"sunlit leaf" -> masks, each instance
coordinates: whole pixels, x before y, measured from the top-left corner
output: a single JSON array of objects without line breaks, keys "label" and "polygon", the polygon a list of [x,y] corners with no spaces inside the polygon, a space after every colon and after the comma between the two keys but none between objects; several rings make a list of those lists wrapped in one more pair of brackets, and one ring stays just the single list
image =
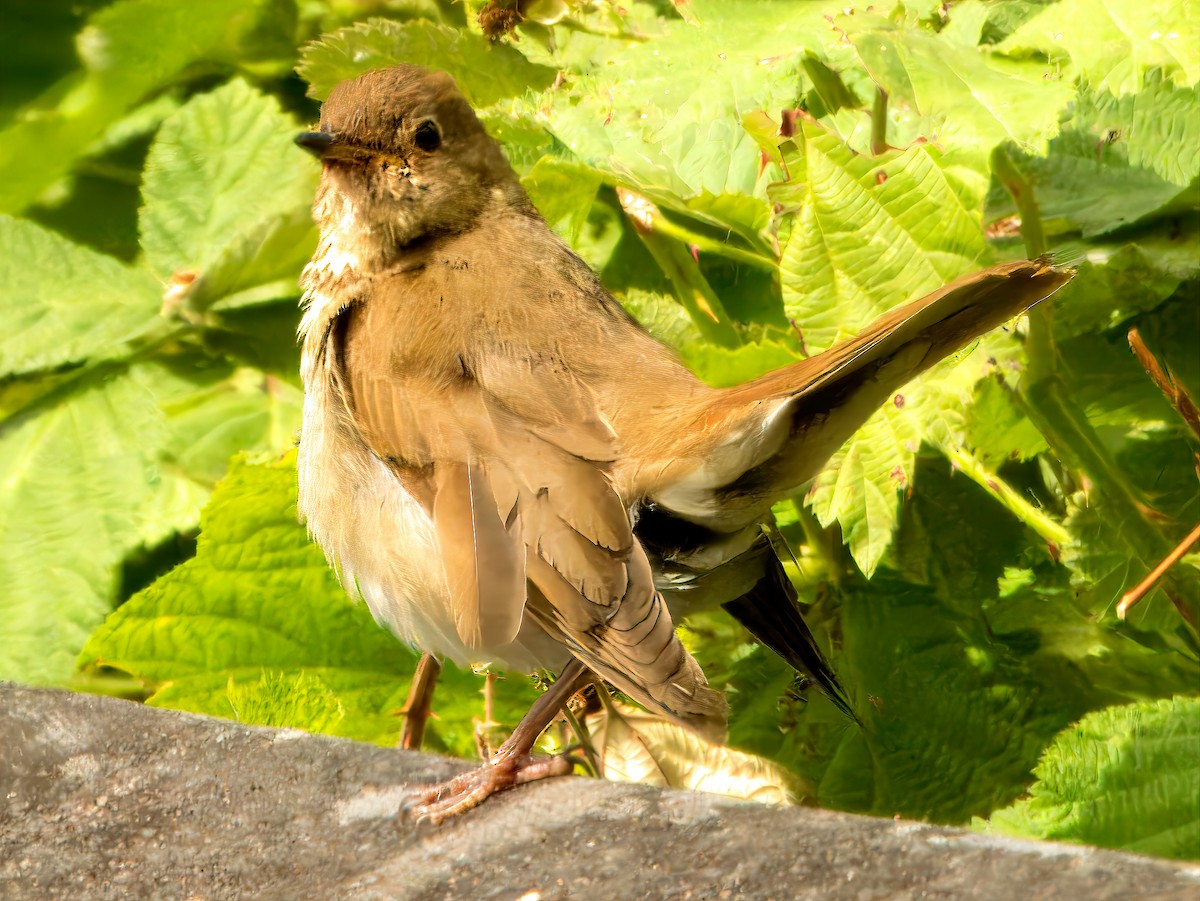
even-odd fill
[{"label": "sunlit leaf", "polygon": [[[293,716],[293,703],[279,686],[303,684],[316,691],[326,712],[339,704],[344,714],[327,720],[334,733],[394,743],[401,727],[395,712],[401,705],[418,656],[373,622],[365,605],[352,603],[296,515],[294,455],[273,464],[255,466],[236,462],[203,513],[197,555],[121,606],[89,640],[80,657],[81,664],[112,666],[145,681],[152,692],[150,703],[235,718],[247,715],[236,703],[251,697],[257,722],[281,722]],[[471,718],[482,714],[482,704],[471,697],[483,686],[481,677],[447,667],[434,711],[432,744],[467,755],[473,746]],[[516,679],[501,684],[501,712],[505,719],[535,696]],[[302,721],[315,728],[321,718]]]},{"label": "sunlit leaf", "polygon": [[601,763],[603,777],[613,781],[637,783],[702,791],[773,805],[796,804],[799,798],[797,781],[782,768],[765,759],[705,740],[687,728],[621,703],[609,700],[601,710],[585,719],[591,742]]},{"label": "sunlit leaf", "polygon": [[854,333],[888,308],[932,291],[968,270],[984,252],[981,218],[982,184],[975,175],[951,164],[936,148],[924,145],[874,158],[857,155],[821,127],[805,122],[788,157],[791,179],[773,188],[777,201],[801,207],[780,264],[785,310],[802,331],[806,347],[813,352],[828,348],[837,337]]},{"label": "sunlit leaf", "polygon": [[161,300],[158,282],[146,272],[129,268],[113,258],[76,245],[31,222],[0,215],[0,244],[6,249],[0,260],[0,312],[7,326],[0,340],[0,376],[19,375],[89,359],[119,356],[128,351],[129,342],[148,331],[157,320]]},{"label": "sunlit leaf", "polygon": [[1045,55],[1053,66],[1061,66],[1069,62],[1078,75],[1096,88],[1124,94],[1141,88],[1148,70],[1159,69],[1181,86],[1190,86],[1200,80],[1200,10],[1189,0],[1062,0],[1030,19],[1000,45],[1000,49],[1014,54],[1035,53]]},{"label": "sunlit leaf", "polygon": [[[178,274],[187,274],[182,306],[198,314],[225,296],[281,281],[291,287],[315,244],[315,231],[308,212],[319,174],[319,166],[291,141],[300,124],[282,111],[276,101],[237,79],[214,91],[194,98],[164,122],[147,160],[140,225],[141,239],[149,266],[165,284]],[[272,288],[269,298],[298,292],[298,288]]]},{"label": "sunlit leaf", "polygon": [[1031,786],[1028,797],[976,824],[987,831],[1032,838],[1066,840],[1135,852],[1184,859],[1200,858],[1200,703],[1195,697],[1177,697],[1167,700],[1106,708],[1090,714],[1055,737],[1034,771],[1039,780]]},{"label": "sunlit leaf", "polygon": [[0,441],[0,569],[6,587],[0,602],[5,628],[0,631],[0,674],[2,678],[41,684],[62,684],[70,674],[79,648],[110,607],[121,559],[139,543],[139,507],[150,497],[156,473],[155,455],[166,436],[165,423],[152,394],[134,373],[118,370],[94,374],[16,422],[8,422]]},{"label": "sunlit leaf", "polygon": [[1071,86],[1054,77],[1053,68],[1037,62],[1014,62],[981,48],[967,47],[906,23],[896,24],[881,17],[862,12],[837,17],[836,24],[848,37],[875,81],[889,93],[891,103],[906,104],[930,119],[930,131],[926,135],[950,152],[962,150],[986,154],[995,145],[1007,140],[1032,149],[1044,149],[1046,141],[1057,133],[1059,113],[1072,97]]},{"label": "sunlit leaf", "polygon": [[426,21],[398,22],[381,19],[373,19],[327,36],[303,49],[298,71],[309,84],[312,95],[323,99],[336,84],[370,70],[400,63],[414,64],[450,72],[469,99],[477,106],[488,106],[501,99],[548,87],[554,79],[554,71],[548,67],[532,63],[508,45],[490,41],[477,34]]}]

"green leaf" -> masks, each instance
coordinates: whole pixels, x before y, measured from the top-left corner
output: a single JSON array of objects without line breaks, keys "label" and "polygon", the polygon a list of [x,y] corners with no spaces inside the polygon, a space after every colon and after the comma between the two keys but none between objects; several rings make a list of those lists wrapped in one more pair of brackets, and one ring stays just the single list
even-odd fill
[{"label": "green leaf", "polygon": [[622,302],[638,322],[660,341],[675,348],[689,369],[707,383],[715,387],[725,387],[746,382],[768,371],[796,362],[800,359],[794,346],[769,337],[732,347],[724,347],[701,340],[696,326],[679,304],[659,294],[640,290],[623,293]]},{"label": "green leaf", "polygon": [[822,526],[840,524],[846,544],[860,569],[870,578],[889,547],[899,515],[900,492],[912,478],[916,451],[920,443],[919,423],[911,412],[896,408],[894,404],[877,412],[841,447],[814,481],[806,499]]},{"label": "green leaf", "polygon": [[[867,725],[863,731],[849,730],[818,784],[822,802],[887,815],[898,814],[947,822],[961,822],[1010,802],[1022,791],[1040,751],[1057,731],[1111,695],[1095,688],[1080,667],[1063,655],[1042,650],[1036,633],[997,634],[978,610],[958,600],[939,602],[932,593],[877,577],[868,590],[855,591],[843,601],[841,673],[857,689],[859,713]],[[1073,616],[1078,634],[1089,631],[1085,617]]]},{"label": "green leaf", "polygon": [[[1139,428],[1132,429],[1121,439],[1108,434],[1113,460],[1135,496],[1155,512],[1156,527],[1168,538],[1167,549],[1182,541],[1192,524],[1200,520],[1200,501],[1191,446],[1181,423],[1172,431],[1152,423],[1147,416]],[[1122,519],[1107,505],[1107,498],[1080,493],[1069,498],[1069,525],[1073,539],[1064,550],[1063,559],[1071,568],[1080,592],[1080,602],[1088,605],[1099,615],[1110,615],[1124,592],[1135,587],[1159,561],[1144,552],[1139,554],[1126,543]],[[1166,583],[1160,582],[1128,615],[1128,621],[1140,628],[1172,632],[1179,626],[1178,614],[1166,593]],[[1176,578],[1185,578],[1189,570],[1195,578],[1200,560],[1184,557],[1171,571]]]},{"label": "green leaf", "polygon": [[319,166],[291,141],[300,126],[281,110],[277,101],[237,79],[211,92],[195,97],[165,121],[147,159],[140,224],[142,245],[150,268],[165,282],[178,272],[194,276],[185,289],[184,309],[200,314],[221,298],[267,285],[269,299],[298,292],[292,285],[315,244],[315,231],[308,211],[319,174]]},{"label": "green leaf", "polygon": [[405,684],[393,674],[379,674],[333,668],[313,667],[281,670],[267,668],[226,673],[219,672],[181,678],[168,683],[149,700],[150,705],[233,719],[250,724],[299,729],[388,745],[396,743],[400,720],[398,713],[404,702]]},{"label": "green leaf", "polygon": [[[899,303],[922,296],[967,271],[985,250],[978,209],[983,190],[977,176],[950,165],[934,147],[922,145],[874,158],[857,155],[821,127],[805,122],[792,145],[785,144],[791,179],[773,189],[778,202],[801,207],[779,265],[786,316],[799,325],[808,351],[825,349]],[[869,576],[884,556],[898,513],[899,489],[906,484],[926,426],[909,404],[904,410],[893,405],[877,414],[841,449],[815,483],[809,502],[823,525],[839,522],[857,563]]]},{"label": "green leaf", "polygon": [[1103,332],[1127,322],[1137,314],[1153,310],[1174,294],[1184,282],[1200,273],[1200,228],[1170,224],[1156,232],[1145,234],[1125,243],[1104,244],[1064,243],[1055,249],[1066,258],[1083,257],[1075,278],[1055,296],[1054,334],[1061,340],[1088,333]]},{"label": "green leaf", "polygon": [[1019,559],[1026,545],[1023,524],[991,497],[984,487],[969,481],[963,473],[953,473],[947,460],[943,456],[925,453],[915,462],[913,482],[917,489],[903,508],[900,525],[896,533],[894,557],[907,578],[912,582],[931,585],[947,603],[973,609],[976,602],[989,600],[996,594],[998,581],[1004,576],[1006,566]]},{"label": "green leaf", "polygon": [[545,220],[572,244],[576,242],[585,224],[601,182],[599,174],[591,168],[545,156],[536,163],[528,175],[522,178],[522,185]]},{"label": "green leaf", "polygon": [[800,97],[805,47],[817,53],[834,38],[820,10],[807,4],[730,3],[706,6],[697,26],[678,21],[668,25],[664,37],[604,48],[575,64],[577,82],[571,92],[551,91],[525,105],[548,114],[547,127],[565,149],[582,161],[618,178],[622,184],[661,203],[666,195],[675,195],[672,205],[698,194],[754,194],[759,177],[759,156],[753,138],[738,124],[744,111],[761,108],[772,110],[795,107]]},{"label": "green leaf", "polygon": [[477,34],[426,21],[398,22],[381,19],[372,19],[329,35],[303,49],[297,71],[310,85],[310,95],[322,99],[341,81],[353,78],[369,70],[405,63],[443,70],[453,75],[465,96],[476,106],[485,107],[506,98],[549,87],[554,80],[555,70],[533,63],[507,44],[488,40]]},{"label": "green leaf", "polygon": [[1139,93],[1116,98],[1105,92],[1081,92],[1073,119],[1075,128],[1084,129],[1107,143],[1126,148],[1130,165],[1151,169],[1164,179],[1181,187],[1194,186],[1200,175],[1200,87],[1180,88],[1154,74]]},{"label": "green leaf", "polygon": [[1118,95],[1141,89],[1148,71],[1158,68],[1179,86],[1190,86],[1200,80],[1200,10],[1189,0],[1061,0],[1027,22],[999,46],[1002,51],[1014,54],[1041,53],[1056,67],[1070,62],[1073,72],[1097,89],[1107,89]]},{"label": "green leaf", "polygon": [[784,306],[788,317],[800,326],[809,351],[825,350],[838,338],[854,333],[890,307],[933,291],[967,271],[984,253],[984,239],[980,218],[983,185],[977,173],[953,165],[935,147],[923,145],[873,158],[855,154],[833,135],[806,121],[787,157],[792,178],[773,189],[777,201],[801,208],[780,263]]},{"label": "green leaf", "polygon": [[12,125],[0,131],[0,211],[17,212],[29,205],[64,174],[121,115],[155,90],[170,84],[185,75],[224,70],[266,59],[281,59],[290,54],[294,8],[277,0],[212,0],[201,5],[183,0],[121,0],[95,12],[75,41],[84,71],[67,76],[21,112]]},{"label": "green leaf", "polygon": [[[148,683],[153,692],[150,703],[240,718],[253,714],[256,721],[329,728],[336,734],[394,743],[401,723],[392,713],[401,705],[417,656],[373,622],[365,605],[351,603],[297,517],[294,454],[275,463],[255,466],[236,460],[203,512],[197,554],[120,607],[88,641],[80,657],[80,665],[116,667]],[[435,704],[434,745],[469,754],[473,746],[471,717],[482,713],[482,705],[471,697],[482,684],[478,676],[446,667]],[[534,697],[518,682],[504,686],[501,709],[505,717]],[[306,720],[286,691],[287,686],[318,696],[319,710]]]},{"label": "green leaf", "polygon": [[5,584],[0,610],[5,627],[0,633],[0,678],[39,684],[64,684],[80,645],[110,607],[122,558],[139,543],[139,508],[150,496],[156,475],[155,454],[165,437],[164,421],[153,397],[134,372],[96,372],[50,396],[37,411],[9,421],[0,440],[0,471],[6,474],[0,490],[0,576]]},{"label": "green leaf", "polygon": [[153,389],[166,420],[167,433],[159,453],[162,472],[153,495],[142,509],[142,540],[151,545],[169,537],[173,532],[190,532],[198,526],[201,507],[206,503],[215,484],[224,476],[230,457],[236,454],[278,454],[293,444],[301,422],[302,393],[298,388],[249,367],[237,368],[223,361],[206,360],[193,354],[148,363],[142,367],[145,383]]},{"label": "green leaf", "polygon": [[1194,697],[1177,698],[1108,708],[1092,713],[1058,735],[1043,755],[1035,771],[1038,779],[1029,790],[1029,796],[976,825],[986,831],[1033,838],[1074,841],[1133,852],[1182,859],[1200,859],[1200,700]]},{"label": "green leaf", "polygon": [[1017,62],[904,23],[897,24],[868,13],[840,16],[834,21],[852,43],[877,84],[888,92],[891,104],[906,104],[930,120],[924,136],[935,140],[951,154],[962,151],[986,154],[996,145],[1007,140],[1029,149],[1041,149],[1058,130],[1059,113],[1073,95],[1070,86],[1054,78],[1052,68],[1038,62]]},{"label": "green leaf", "polygon": [[31,222],[0,215],[0,244],[6,249],[0,261],[0,313],[8,326],[0,342],[0,377],[27,374],[88,359],[119,356],[126,352],[129,343],[155,325],[161,300],[158,284],[150,274],[125,266],[113,258],[79,246]]},{"label": "green leaf", "polygon": [[1014,391],[998,379],[987,379],[979,383],[968,411],[967,444],[984,464],[996,467],[1009,460],[1026,461],[1047,450],[1045,439],[1020,408]]},{"label": "green leaf", "polygon": [[[1200,173],[1200,91],[1177,89],[1158,80],[1141,92],[1118,99],[1105,92],[1081,91],[1063,120],[1063,132],[1051,142],[1046,157],[1012,155],[1015,164],[1032,184],[1046,231],[1080,230],[1085,237],[1104,234],[1157,217],[1185,213],[1200,201],[1194,183]],[[1009,193],[997,184],[989,197],[988,219],[995,219],[1016,212]]]}]

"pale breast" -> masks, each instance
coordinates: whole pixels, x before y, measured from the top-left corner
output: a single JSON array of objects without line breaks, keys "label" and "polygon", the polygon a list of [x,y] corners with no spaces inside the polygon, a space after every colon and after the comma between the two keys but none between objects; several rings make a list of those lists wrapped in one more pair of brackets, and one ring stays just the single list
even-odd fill
[{"label": "pale breast", "polygon": [[298,454],[299,510],[314,538],[322,548],[349,594],[366,602],[376,621],[410,646],[448,658],[460,665],[480,665],[494,662],[515,670],[555,664],[559,658],[540,629],[530,621],[514,642],[501,648],[469,649],[458,635],[435,526],[421,502],[410,494],[388,465],[375,456],[356,436],[321,348],[328,328],[318,326],[322,311],[316,305],[324,305],[326,323],[337,314],[326,298],[312,297],[306,320],[302,375],[305,387],[304,415]]}]

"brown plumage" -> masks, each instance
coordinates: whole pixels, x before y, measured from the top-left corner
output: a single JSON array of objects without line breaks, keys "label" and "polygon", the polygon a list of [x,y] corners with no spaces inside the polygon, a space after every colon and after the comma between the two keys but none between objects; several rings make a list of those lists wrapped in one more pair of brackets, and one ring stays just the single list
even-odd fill
[{"label": "brown plumage", "polygon": [[[803,666],[847,712],[850,705],[800,617],[781,569],[758,527],[773,502],[811,478],[844,440],[904,382],[1057,289],[1071,276],[1044,262],[1019,261],[978,273],[884,316],[853,341],[730,390],[710,389],[634,322],[534,210],[499,150],[447,76],[404,66],[370,73],[336,88],[323,108],[320,129],[297,140],[321,154],[325,170],[315,207],[322,243],[304,275],[307,308],[301,329],[306,405],[300,452],[301,511],[348,587],[364,596],[378,620],[416,647],[460,661],[557,668],[573,657],[645,705],[716,736],[724,730],[725,704],[674,634],[672,611],[725,603],[793,664]],[[455,790],[477,801],[480,789]]]}]

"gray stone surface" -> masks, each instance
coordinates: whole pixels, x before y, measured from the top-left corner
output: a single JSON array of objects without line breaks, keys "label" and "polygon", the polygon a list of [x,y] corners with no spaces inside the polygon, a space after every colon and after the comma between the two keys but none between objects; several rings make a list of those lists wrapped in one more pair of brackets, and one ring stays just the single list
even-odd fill
[{"label": "gray stone surface", "polygon": [[1086,848],[1003,840],[950,829],[804,809],[775,810],[706,796],[572,778],[552,780],[506,792],[472,813],[439,827],[413,824],[395,811],[415,784],[443,778],[462,766],[459,762],[282,730],[255,728],[108,699],[0,685],[0,899],[54,898],[221,899],[414,899],[762,899],[1198,899],[1200,868]]}]

